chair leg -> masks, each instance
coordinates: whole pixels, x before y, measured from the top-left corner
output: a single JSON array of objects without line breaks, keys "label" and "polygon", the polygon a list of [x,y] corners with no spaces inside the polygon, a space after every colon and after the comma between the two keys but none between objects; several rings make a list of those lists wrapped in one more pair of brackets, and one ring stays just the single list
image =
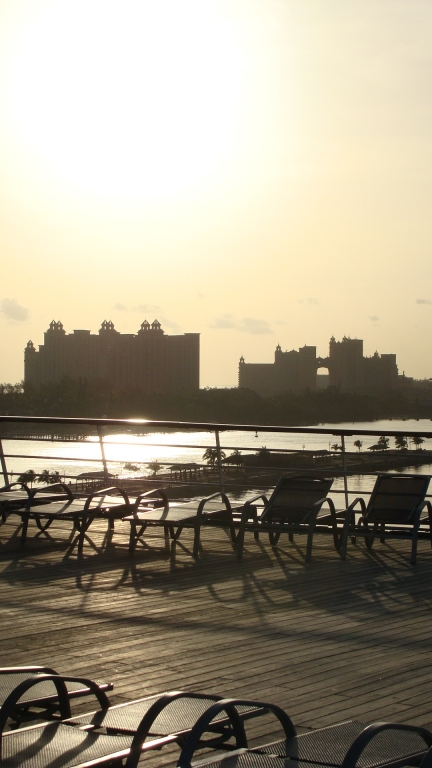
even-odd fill
[{"label": "chair leg", "polygon": [[274,532],[270,531],[269,534],[269,540],[271,545],[274,546],[278,543],[280,536],[280,532]]},{"label": "chair leg", "polygon": [[244,539],[245,532],[243,528],[240,528],[238,533],[237,536],[237,550],[236,554],[237,560],[241,560],[243,555]]},{"label": "chair leg", "polygon": [[131,522],[129,542],[129,552],[133,553],[135,551],[137,538],[136,535],[136,524],[133,522]]},{"label": "chair leg", "polygon": [[202,527],[198,524],[199,525],[195,525],[194,532],[193,557],[198,557],[199,552],[200,540],[200,527]]},{"label": "chair leg", "polygon": [[311,562],[312,556],[313,536],[314,530],[314,526],[311,525],[309,528],[307,540],[306,559],[307,563]]},{"label": "chair leg", "polygon": [[[371,535],[369,536],[365,536],[365,544],[368,549],[372,549],[374,541],[374,537],[375,536]],[[365,520],[364,526],[365,524],[365,528],[368,532],[370,530],[368,525],[366,521]],[[376,531],[377,525],[375,522],[373,529],[373,533],[377,532]]]},{"label": "chair leg", "polygon": [[[338,542],[335,541],[335,547],[339,554],[342,560],[346,560],[347,548],[348,540],[350,532],[350,528],[354,525],[355,529],[355,515],[347,513],[345,516],[341,533]],[[355,540],[355,537],[351,537],[351,539]]]},{"label": "chair leg", "polygon": [[414,565],[416,564],[417,551],[418,537],[418,530],[413,530],[412,542],[411,557],[411,564]]},{"label": "chair leg", "polygon": [[27,535],[28,525],[29,521],[29,517],[28,516],[24,516],[23,515],[22,520],[21,542],[21,543],[25,543]]}]

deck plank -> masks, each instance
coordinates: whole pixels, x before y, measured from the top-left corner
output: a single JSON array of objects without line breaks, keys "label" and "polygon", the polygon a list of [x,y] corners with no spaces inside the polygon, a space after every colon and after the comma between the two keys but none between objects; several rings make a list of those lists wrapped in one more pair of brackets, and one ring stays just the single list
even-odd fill
[{"label": "deck plank", "polygon": [[[368,552],[362,543],[349,547],[346,563],[340,560],[329,537],[317,537],[312,564],[305,565],[305,538],[272,549],[265,540],[246,539],[244,559],[238,564],[226,533],[219,530],[205,530],[200,560],[192,559],[192,533],[186,531],[172,552],[158,531],[150,531],[145,547],[138,547],[133,557],[127,552],[128,526],[119,524],[110,543],[106,542],[106,525],[94,525],[89,533],[96,550],[86,543],[82,560],[67,542],[71,526],[61,522],[51,527],[52,539],[32,532],[24,547],[19,542],[19,517],[10,518],[0,528],[0,564],[2,587],[0,600],[2,665],[46,664],[64,672],[109,680],[116,685],[111,699],[115,703],[164,690],[179,688],[268,700],[285,707],[300,730],[354,718],[366,721],[388,719],[432,727],[430,688],[432,681],[431,609],[432,605],[432,552],[427,542],[420,542],[417,566],[409,565],[409,543],[391,541]],[[277,737],[279,731],[271,722],[253,722],[252,738]],[[172,748],[145,759],[148,766],[172,764],[177,752]]]}]

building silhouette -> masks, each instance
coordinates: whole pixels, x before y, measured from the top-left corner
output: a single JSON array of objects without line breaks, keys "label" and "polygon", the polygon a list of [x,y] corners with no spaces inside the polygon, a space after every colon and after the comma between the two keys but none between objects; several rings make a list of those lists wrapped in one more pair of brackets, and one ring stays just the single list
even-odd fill
[{"label": "building silhouette", "polygon": [[115,388],[140,390],[144,393],[172,393],[199,389],[199,333],[189,333],[178,335],[166,335],[157,320],[150,324],[146,319],[136,334],[122,334],[116,331],[112,322],[104,320],[97,335],[87,330],[76,330],[67,335],[61,322],[53,320],[44,335],[44,343],[36,350],[32,341],[28,342],[25,352],[25,384],[37,385],[60,382],[65,378],[104,382]]},{"label": "building silhouette", "polygon": [[386,391],[398,387],[398,372],[395,354],[375,354],[370,357],[363,357],[363,340],[345,337],[340,341],[336,341],[332,336],[329,346],[329,354],[327,358],[316,357],[316,347],[305,346],[296,351],[283,352],[279,344],[276,348],[274,364],[248,364],[241,356],[239,366],[239,387],[251,389],[264,396],[269,396],[288,392],[299,393],[306,391],[315,391],[317,387],[317,368],[327,368],[329,373],[329,386],[335,387],[344,393],[365,391],[372,392]]}]

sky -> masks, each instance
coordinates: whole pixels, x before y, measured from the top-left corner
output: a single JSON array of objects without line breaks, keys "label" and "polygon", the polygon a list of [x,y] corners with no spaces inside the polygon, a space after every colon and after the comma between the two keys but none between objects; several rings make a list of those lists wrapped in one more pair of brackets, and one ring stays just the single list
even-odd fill
[{"label": "sky", "polygon": [[236,386],[240,355],[248,362],[272,362],[277,343],[284,351],[314,344],[318,355],[326,357],[330,336],[363,338],[365,354],[396,352],[399,372],[417,378],[432,378],[432,217],[430,211],[432,179],[432,4],[427,0],[181,0],[1,0],[0,9],[0,242],[2,257],[0,297],[0,381],[14,383],[23,379],[23,350],[29,338],[38,346],[51,320],[61,320],[67,332],[84,328],[96,333],[104,319],[112,320],[119,332],[135,333],[143,320],[159,319],[166,333],[201,332],[201,386]]}]

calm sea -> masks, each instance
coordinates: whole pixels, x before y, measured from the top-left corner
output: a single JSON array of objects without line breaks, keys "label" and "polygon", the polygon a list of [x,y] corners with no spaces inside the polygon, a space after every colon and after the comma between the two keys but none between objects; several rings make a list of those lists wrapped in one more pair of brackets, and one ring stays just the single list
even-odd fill
[{"label": "calm sea", "polygon": [[[205,431],[189,432],[172,431],[166,432],[153,432],[138,435],[128,431],[123,434],[105,435],[104,439],[106,459],[109,463],[109,472],[119,477],[137,477],[152,474],[147,463],[156,462],[161,465],[161,472],[178,463],[203,463],[203,454],[206,448],[216,446],[214,433]],[[3,445],[8,471],[13,474],[12,479],[29,468],[39,473],[46,469],[59,472],[62,477],[72,477],[88,471],[102,470],[100,446],[96,435],[90,435],[81,441],[65,442],[54,440],[39,441],[15,440],[4,440]],[[308,434],[283,434],[243,432],[220,433],[221,446],[227,455],[236,448],[244,453],[253,453],[264,446],[270,449],[312,450],[329,449],[338,439],[330,435]],[[320,424],[319,427],[351,429],[354,435],[345,439],[347,450],[355,451],[354,441],[360,438],[363,444],[361,450],[365,451],[378,440],[375,436],[355,436],[355,428],[380,430],[385,435],[388,430],[402,430],[406,433],[430,431],[432,424],[430,420],[383,420],[374,422],[343,423],[335,425]],[[356,492],[369,490],[373,483],[373,477],[360,476],[350,479],[350,489]],[[432,474],[431,464],[411,469],[425,474]],[[424,448],[432,448],[432,440],[425,440]],[[334,487],[342,487],[342,480],[337,480]],[[136,469],[125,468],[127,464],[133,464]],[[390,438],[390,447],[394,447],[394,441]]]}]

